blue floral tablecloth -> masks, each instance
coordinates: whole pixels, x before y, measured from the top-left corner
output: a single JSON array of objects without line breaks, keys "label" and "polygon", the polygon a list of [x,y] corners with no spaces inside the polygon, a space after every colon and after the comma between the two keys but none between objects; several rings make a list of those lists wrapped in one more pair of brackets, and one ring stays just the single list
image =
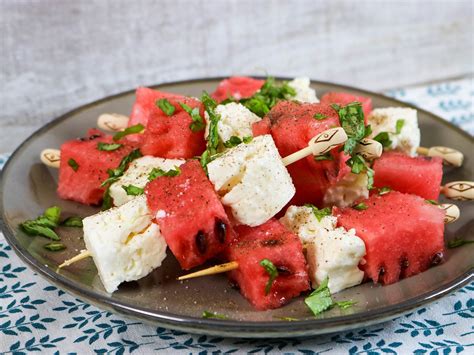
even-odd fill
[{"label": "blue floral tablecloth", "polygon": [[[130,353],[141,354],[162,353],[203,354],[254,353],[317,354],[321,353],[334,354],[406,354],[410,353],[425,354],[474,353],[474,283],[426,307],[391,321],[363,329],[309,339],[275,339],[247,340],[194,335],[152,326],[109,313],[83,302],[56,288],[25,267],[8,245],[0,233],[0,354],[40,352],[44,354],[76,353],[81,354],[119,354]],[[441,116],[474,135],[474,91],[473,78],[434,85],[389,91],[388,95],[417,105]],[[7,159],[7,155],[0,155],[0,168]]]}]

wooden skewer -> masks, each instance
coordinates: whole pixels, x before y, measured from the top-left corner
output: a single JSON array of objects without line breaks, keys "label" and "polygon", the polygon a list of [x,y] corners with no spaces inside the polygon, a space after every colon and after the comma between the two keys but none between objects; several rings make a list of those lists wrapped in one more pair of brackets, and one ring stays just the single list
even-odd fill
[{"label": "wooden skewer", "polygon": [[430,148],[420,147],[416,150],[418,154],[427,156],[432,157],[440,157],[443,159],[443,163],[451,166],[458,167],[462,166],[463,160],[463,154],[459,151],[455,149],[447,147],[439,146],[435,146]]},{"label": "wooden skewer", "polygon": [[97,126],[101,129],[112,132],[118,132],[123,130],[128,127],[129,117],[120,114],[112,113],[104,113],[99,116],[97,122]]},{"label": "wooden skewer", "polygon": [[44,149],[40,154],[40,160],[46,165],[53,168],[59,168],[60,162],[60,150],[48,148],[49,149]]},{"label": "wooden skewer", "polygon": [[463,201],[474,200],[474,182],[470,181],[454,181],[447,184],[441,187],[441,193],[445,195],[448,199]]},{"label": "wooden skewer", "polygon": [[58,269],[68,266],[79,261],[87,258],[91,256],[91,255],[90,251],[86,250],[82,250],[81,253],[65,261],[60,265],[59,264]]},{"label": "wooden skewer", "polygon": [[441,205],[437,206],[445,211],[445,215],[444,222],[446,224],[452,223],[459,219],[460,215],[460,212],[459,207],[453,204],[439,204]]},{"label": "wooden skewer", "polygon": [[383,151],[383,145],[377,141],[370,139],[365,138],[360,141],[360,142],[355,149],[355,152],[360,154],[361,155],[367,160],[372,160],[378,158],[382,155]]}]

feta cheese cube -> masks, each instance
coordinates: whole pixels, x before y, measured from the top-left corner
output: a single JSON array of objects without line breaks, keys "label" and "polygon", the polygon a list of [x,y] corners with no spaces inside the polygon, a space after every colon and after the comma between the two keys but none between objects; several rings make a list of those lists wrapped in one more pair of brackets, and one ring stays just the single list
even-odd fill
[{"label": "feta cheese cube", "polygon": [[271,135],[264,135],[254,138],[249,144],[241,144],[231,149],[207,165],[209,177],[216,190],[220,194],[222,203],[231,208],[232,213],[238,223],[253,226],[261,225],[270,219],[286,205],[296,192],[290,176],[283,163]]},{"label": "feta cheese cube", "polygon": [[148,176],[153,169],[154,168],[160,168],[166,171],[173,169],[177,166],[179,166],[185,162],[185,160],[175,159],[167,159],[150,156],[145,156],[131,162],[128,168],[125,172],[115,183],[111,184],[109,192],[115,206],[120,206],[130,201],[136,197],[134,196],[128,195],[122,186],[133,185],[143,189],[148,182]]},{"label": "feta cheese cube", "polygon": [[124,205],[107,210],[86,218],[83,221],[84,238],[87,249],[91,254],[98,271],[99,276],[107,292],[111,293],[117,290],[119,284],[125,281],[131,281],[139,279],[147,275],[154,269],[160,266],[166,255],[166,243],[157,224],[152,223],[152,217],[148,208],[145,196],[139,196]]},{"label": "feta cheese cube", "polygon": [[[420,131],[418,126],[417,113],[415,109],[400,107],[388,107],[386,108],[379,108],[372,111],[368,117],[368,122],[371,126],[372,130],[371,139],[381,132],[388,132],[392,143],[390,148],[396,150],[403,152],[411,156],[416,156],[416,150],[420,144]],[[404,122],[401,130],[399,134],[396,134],[396,125],[398,120],[403,120]]]},{"label": "feta cheese cube", "polygon": [[[217,125],[218,127],[218,135],[222,142],[226,142],[233,136],[241,138],[253,136],[251,127],[253,123],[262,119],[256,115],[240,103],[232,102],[224,105],[218,105],[215,110],[216,114],[220,115],[220,119]],[[207,112],[205,116],[207,122],[206,135],[208,134],[209,128],[209,121]]]},{"label": "feta cheese cube", "polygon": [[333,216],[329,216],[323,217],[320,222],[309,207],[302,207],[290,206],[285,215],[280,220],[284,225],[300,237],[306,248],[306,255],[309,268],[309,273],[314,288],[328,277],[329,281],[328,287],[333,294],[346,288],[361,284],[364,274],[357,266],[361,263],[366,252],[364,242],[360,238],[356,236],[354,228],[348,231],[341,227],[336,228],[337,219]]},{"label": "feta cheese cube", "polygon": [[334,185],[328,188],[324,196],[324,204],[327,206],[331,206],[346,207],[352,205],[357,200],[361,198],[366,199],[369,195],[369,191],[367,187],[368,179],[365,173],[356,174],[352,173],[348,173],[339,181]]},{"label": "feta cheese cube", "polygon": [[296,78],[288,82],[288,85],[296,91],[296,96],[292,97],[288,97],[289,100],[295,100],[304,103],[318,103],[319,99],[317,98],[316,93],[314,89],[310,87],[310,79],[306,77],[299,77],[301,78]]}]

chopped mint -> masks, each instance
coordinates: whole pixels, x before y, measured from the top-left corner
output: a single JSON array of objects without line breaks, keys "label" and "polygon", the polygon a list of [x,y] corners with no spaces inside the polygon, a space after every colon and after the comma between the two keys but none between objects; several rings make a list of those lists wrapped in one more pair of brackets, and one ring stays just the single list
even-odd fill
[{"label": "chopped mint", "polygon": [[431,199],[428,199],[424,201],[426,202],[433,205],[438,205],[438,202],[435,200]]},{"label": "chopped mint", "polygon": [[384,195],[390,192],[391,191],[393,190],[389,187],[383,187],[379,189],[379,192],[378,190],[379,195]]},{"label": "chopped mint", "polygon": [[134,196],[142,195],[144,193],[144,189],[133,185],[122,185],[122,187],[125,191],[127,195]]},{"label": "chopped mint", "polygon": [[208,318],[223,319],[227,319],[228,317],[226,315],[220,314],[213,312],[208,311],[204,310],[202,314],[202,318]]},{"label": "chopped mint", "polygon": [[159,177],[163,176],[172,177],[177,176],[181,173],[181,169],[177,166],[174,167],[176,168],[165,171],[160,168],[153,168],[149,175],[148,176],[148,181],[152,181]]},{"label": "chopped mint", "polygon": [[81,228],[83,227],[82,218],[77,216],[73,216],[66,218],[61,224],[62,226],[69,227],[74,227]]},{"label": "chopped mint", "polygon": [[156,106],[160,108],[167,116],[171,116],[174,114],[175,110],[175,109],[174,105],[171,104],[168,99],[164,98],[156,101]]},{"label": "chopped mint", "polygon": [[337,306],[342,309],[346,309],[351,307],[357,303],[356,301],[337,301],[339,302],[335,302],[336,306]]},{"label": "chopped mint", "polygon": [[391,147],[392,143],[388,132],[380,132],[373,138],[374,140],[379,142],[384,148],[388,148]]},{"label": "chopped mint", "polygon": [[321,155],[314,156],[314,160],[317,161],[334,160],[333,156],[332,156],[329,151],[328,153]]},{"label": "chopped mint", "polygon": [[114,151],[122,147],[124,145],[117,143],[109,143],[99,142],[97,146],[97,149],[101,151]]},{"label": "chopped mint", "polygon": [[72,158],[71,157],[68,161],[68,164],[76,173],[79,167],[78,163]]},{"label": "chopped mint", "polygon": [[264,268],[269,275],[269,279],[265,287],[265,295],[268,295],[271,289],[272,285],[274,281],[278,276],[278,271],[276,267],[271,261],[267,259],[264,259],[260,261],[260,265]]},{"label": "chopped mint", "polygon": [[103,187],[116,181],[122,176],[130,163],[134,160],[142,156],[142,155],[139,149],[135,149],[122,159],[118,167],[114,169],[108,169],[109,178],[104,181],[101,185],[101,187]]},{"label": "chopped mint", "polygon": [[117,133],[113,136],[113,140],[116,141],[117,141],[128,135],[132,134],[136,134],[141,132],[143,131],[145,127],[141,124],[137,124],[133,126],[131,126],[129,127],[124,130]]},{"label": "chopped mint", "polygon": [[313,213],[319,222],[325,217],[331,215],[331,209],[328,207],[321,209],[319,209],[315,206],[311,204],[305,204],[305,206],[311,208]]},{"label": "chopped mint", "polygon": [[318,288],[309,295],[305,300],[306,305],[310,308],[314,315],[317,315],[329,309],[333,306],[333,302],[330,291],[328,287],[328,282],[329,280],[327,276],[326,279],[320,284]]},{"label": "chopped mint", "polygon": [[398,119],[396,122],[396,133],[394,134],[400,134],[405,122],[405,120],[403,119]]},{"label": "chopped mint", "polygon": [[203,119],[200,114],[199,109],[198,107],[192,108],[188,105],[184,103],[179,103],[183,110],[187,112],[190,116],[192,120],[192,122],[189,126],[189,127],[193,132],[197,132],[203,130],[206,126],[206,125]]},{"label": "chopped mint", "polygon": [[357,204],[352,207],[353,208],[359,211],[365,210],[369,208],[368,207],[365,203],[361,202],[362,203]]},{"label": "chopped mint", "polygon": [[235,136],[231,136],[231,138],[230,139],[223,143],[224,147],[229,148],[231,148],[243,143],[247,144],[251,142],[253,138],[252,136],[247,136],[242,138]]},{"label": "chopped mint", "polygon": [[322,120],[327,118],[327,115],[321,114],[322,113],[317,113],[313,115],[313,118],[317,120]]},{"label": "chopped mint", "polygon": [[204,91],[201,97],[201,101],[205,109],[209,116],[209,131],[208,135],[206,139],[207,140],[206,149],[202,155],[201,154],[200,162],[203,168],[206,169],[207,164],[213,160],[213,158],[218,152],[217,150],[219,145],[218,124],[221,116],[215,113],[215,109],[217,106],[217,102],[210,97],[208,93]]},{"label": "chopped mint", "polygon": [[290,321],[288,322],[294,321],[298,321],[298,319],[293,317],[276,317],[274,318],[279,319],[285,321]]},{"label": "chopped mint", "polygon": [[63,243],[57,242],[52,242],[45,245],[44,244],[44,248],[50,251],[58,251],[66,249],[66,247]]},{"label": "chopped mint", "polygon": [[61,210],[58,206],[54,206],[45,210],[45,212],[34,220],[28,220],[20,224],[20,228],[27,234],[33,236],[37,235],[45,237],[56,241],[61,239],[60,238],[53,229],[58,226],[60,218]]},{"label": "chopped mint", "polygon": [[352,102],[345,106],[340,106],[336,104],[332,104],[331,107],[338,113],[339,119],[341,126],[345,131],[349,139],[344,143],[344,152],[347,154],[352,155],[359,141],[365,137],[366,133],[366,128],[364,122],[364,115],[361,103],[357,102]]},{"label": "chopped mint", "polygon": [[61,211],[60,207],[56,206],[53,206],[46,209],[43,215],[45,217],[56,225],[59,223],[60,219]]},{"label": "chopped mint", "polygon": [[474,243],[474,240],[466,240],[458,238],[456,238],[456,239],[448,241],[447,247],[450,249],[455,248],[468,244]]}]

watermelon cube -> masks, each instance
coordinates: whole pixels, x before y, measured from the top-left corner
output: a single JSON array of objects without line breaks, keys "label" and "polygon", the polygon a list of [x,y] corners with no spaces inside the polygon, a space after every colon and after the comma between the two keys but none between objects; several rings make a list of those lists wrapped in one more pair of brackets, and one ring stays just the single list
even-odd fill
[{"label": "watermelon cube", "polygon": [[385,152],[379,159],[375,160],[373,167],[375,172],[374,185],[379,188],[388,187],[394,190],[417,195],[427,199],[437,200],[439,196],[443,172],[442,163],[442,159],[438,157],[411,157],[402,153],[396,152]]},{"label": "watermelon cube", "polygon": [[372,100],[370,97],[358,96],[349,93],[341,92],[328,92],[322,96],[320,102],[330,105],[331,104],[336,104],[344,106],[352,102],[356,101],[361,103],[364,112],[365,122],[367,125],[367,118],[372,110]]},{"label": "watermelon cube", "polygon": [[[90,205],[96,205],[101,202],[105,189],[101,185],[109,176],[106,170],[117,168],[123,158],[133,150],[137,146],[127,140],[122,140],[118,142],[114,142],[111,135],[105,135],[97,130],[90,130],[88,137],[67,141],[61,145],[61,156],[59,172],[59,178],[57,191],[60,198],[74,201]],[[104,151],[98,149],[98,143],[119,143],[123,144],[121,148],[111,151]]]},{"label": "watermelon cube", "polygon": [[[302,244],[298,236],[288,230],[278,220],[272,219],[264,224],[257,227],[240,226],[236,227],[237,236],[228,247],[228,259],[238,262],[239,267],[229,273],[230,279],[238,285],[242,294],[257,310],[263,310],[277,308],[289,302],[292,298],[297,297],[300,293],[309,289],[310,285]],[[278,271],[278,275],[269,288],[266,290],[270,275],[260,263],[264,259],[271,261]]]},{"label": "watermelon cube", "polygon": [[365,264],[361,265],[367,279],[372,279],[375,283],[390,284],[407,277],[417,274],[442,261],[444,254],[444,221],[445,211],[434,205],[427,203],[422,197],[393,191],[383,195],[375,194],[364,202],[368,208],[364,210],[357,210],[353,208],[335,208],[334,213],[338,219],[338,225],[348,230],[354,228],[357,235],[364,241],[366,248]]},{"label": "watermelon cube", "polygon": [[191,130],[190,126],[193,121],[190,115],[180,105],[181,102],[192,108],[200,108],[202,118],[204,116],[200,101],[191,98],[179,99],[167,99],[175,109],[172,115],[169,116],[153,103],[149,108],[150,114],[146,128],[143,136],[141,150],[144,155],[150,155],[170,159],[184,159],[193,157],[202,154],[205,149],[206,143],[204,137],[204,129],[197,131]]},{"label": "watermelon cube", "polygon": [[180,100],[185,99],[185,96],[160,91],[151,89],[146,87],[138,87],[136,91],[136,98],[131,113],[129,122],[129,126],[140,124],[146,126],[150,117],[153,117],[156,111],[156,107],[155,102],[160,99],[166,98],[167,99],[173,99]]},{"label": "watermelon cube", "polygon": [[210,96],[218,102],[221,102],[231,97],[232,97],[238,100],[250,97],[262,87],[264,83],[264,80],[255,79],[248,77],[231,77],[221,81],[215,91]]},{"label": "watermelon cube", "polygon": [[227,242],[232,238],[233,231],[219,198],[201,166],[197,160],[191,160],[180,167],[182,173],[173,177],[163,176],[157,178],[148,184],[145,190],[149,207],[169,247],[179,262],[182,268],[186,270],[202,264],[207,260],[216,256],[224,250]]},{"label": "watermelon cube", "polygon": [[[310,139],[323,131],[340,125],[337,112],[328,105],[316,103],[311,104],[288,101],[281,101],[267,114],[262,123],[254,124],[253,129],[254,133],[258,133],[268,131],[268,126],[281,156],[285,157],[307,146]],[[293,163],[287,167],[296,188],[296,193],[290,203],[296,205],[302,205],[306,203],[312,203],[318,206],[322,205],[325,192],[336,180],[341,166],[340,160],[342,156],[338,153],[336,148],[332,153],[332,160],[321,160],[317,161],[311,156]],[[325,118],[316,119],[314,115]]]}]

